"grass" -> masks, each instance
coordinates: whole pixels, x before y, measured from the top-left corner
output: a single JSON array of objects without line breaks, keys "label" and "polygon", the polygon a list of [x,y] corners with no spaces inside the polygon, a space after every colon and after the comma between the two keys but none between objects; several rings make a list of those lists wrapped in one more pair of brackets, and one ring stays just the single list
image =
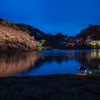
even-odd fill
[{"label": "grass", "polygon": [[61,93],[64,94],[70,94],[74,95],[78,93],[82,93],[81,92],[77,87],[68,88],[64,87],[61,88]]},{"label": "grass", "polygon": [[95,74],[94,73],[98,73],[96,71],[92,73],[94,74],[83,76],[79,75],[65,74],[50,75],[38,76],[33,76],[15,77],[7,77],[9,78],[4,77],[0,78],[0,100],[99,100],[100,98],[100,85],[99,87],[100,81],[100,76],[97,75],[99,74]]},{"label": "grass", "polygon": [[76,76],[72,74],[69,74],[69,78],[72,80],[78,80],[79,78],[78,74],[77,76]]},{"label": "grass", "polygon": [[81,84],[81,83],[80,79],[79,81],[75,80],[77,81],[73,80],[69,80],[68,82],[70,85],[74,85],[77,86]]},{"label": "grass", "polygon": [[88,89],[90,92],[98,93],[100,96],[100,85],[95,85],[93,84],[89,86]]},{"label": "grass", "polygon": [[2,90],[0,90],[0,100],[16,100],[18,95],[18,90],[14,90],[14,89],[9,90],[5,88]]},{"label": "grass", "polygon": [[24,97],[28,99],[29,100],[36,99],[40,99],[38,100],[42,99],[45,99],[48,95],[49,97],[49,94],[53,91],[50,89],[43,89],[40,87],[36,87],[34,88],[27,88],[25,92],[23,93]]}]

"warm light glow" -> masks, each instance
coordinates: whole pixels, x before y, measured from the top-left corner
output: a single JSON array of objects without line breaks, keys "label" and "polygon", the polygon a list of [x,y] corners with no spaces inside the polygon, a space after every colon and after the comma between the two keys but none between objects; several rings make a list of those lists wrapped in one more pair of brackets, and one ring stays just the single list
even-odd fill
[{"label": "warm light glow", "polygon": [[93,46],[98,45],[100,46],[100,41],[99,40],[95,40],[89,43]]},{"label": "warm light glow", "polygon": [[91,58],[100,58],[100,51],[92,51],[91,54]]},{"label": "warm light glow", "polygon": [[75,75],[79,75],[83,76],[87,75],[87,73],[83,74],[80,73]]},{"label": "warm light glow", "polygon": [[89,74],[92,74],[91,70],[90,72],[89,70]]}]

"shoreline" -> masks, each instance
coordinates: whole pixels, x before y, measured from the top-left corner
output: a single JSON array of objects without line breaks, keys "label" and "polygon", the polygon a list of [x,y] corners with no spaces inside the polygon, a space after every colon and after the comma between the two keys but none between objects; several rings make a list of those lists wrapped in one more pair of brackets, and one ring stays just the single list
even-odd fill
[{"label": "shoreline", "polygon": [[100,48],[58,48],[54,49],[56,48],[51,48],[39,47],[35,47],[35,48],[24,50],[19,49],[17,50],[7,49],[9,50],[0,50],[0,52],[30,52],[35,51],[48,50],[82,50],[91,49],[89,50],[94,49],[100,49]]}]

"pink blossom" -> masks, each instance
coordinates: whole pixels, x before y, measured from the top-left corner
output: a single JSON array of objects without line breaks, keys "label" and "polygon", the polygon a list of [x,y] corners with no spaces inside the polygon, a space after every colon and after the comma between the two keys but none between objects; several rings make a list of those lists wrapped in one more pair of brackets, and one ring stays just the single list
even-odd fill
[{"label": "pink blossom", "polygon": [[34,48],[35,46],[36,48],[37,42],[35,40],[34,36],[31,36],[25,32],[21,31],[18,31],[14,29],[5,27],[5,26],[0,25],[0,48],[1,50],[5,50],[10,48],[11,49],[21,49],[25,50]]}]

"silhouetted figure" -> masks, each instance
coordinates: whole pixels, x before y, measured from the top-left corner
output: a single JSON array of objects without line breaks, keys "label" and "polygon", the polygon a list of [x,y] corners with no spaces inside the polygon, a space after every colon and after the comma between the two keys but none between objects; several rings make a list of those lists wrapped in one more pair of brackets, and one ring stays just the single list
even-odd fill
[{"label": "silhouetted figure", "polygon": [[85,72],[86,74],[87,70],[85,67],[81,66],[79,66],[78,69],[78,71]]}]

